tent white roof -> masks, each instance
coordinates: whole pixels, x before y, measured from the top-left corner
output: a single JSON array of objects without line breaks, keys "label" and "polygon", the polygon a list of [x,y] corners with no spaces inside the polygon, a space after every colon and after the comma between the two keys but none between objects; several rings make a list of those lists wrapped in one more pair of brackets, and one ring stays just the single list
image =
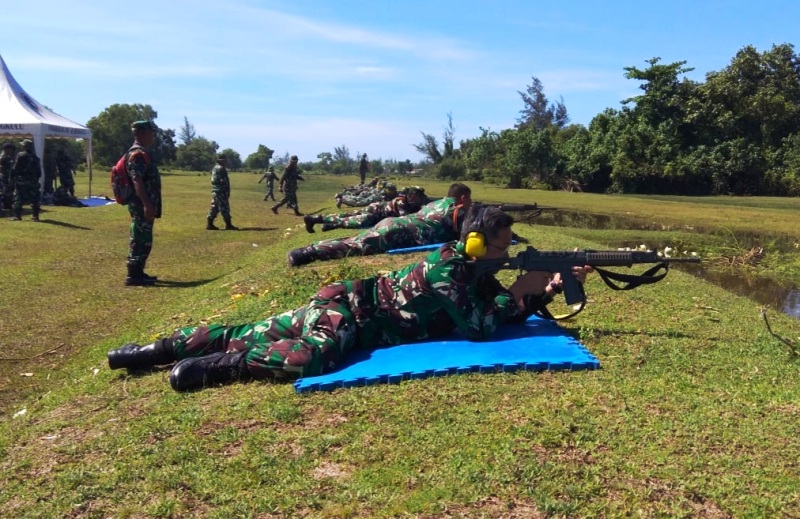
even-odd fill
[{"label": "tent white roof", "polygon": [[[7,67],[1,55],[0,57],[0,136],[30,137],[33,141],[38,155],[42,157],[44,153],[45,139],[49,137],[55,137],[77,139],[84,139],[86,146],[86,155],[91,179],[91,130],[60,115],[38,102],[24,90],[14,78]],[[41,181],[43,185],[44,170],[42,169]]]}]

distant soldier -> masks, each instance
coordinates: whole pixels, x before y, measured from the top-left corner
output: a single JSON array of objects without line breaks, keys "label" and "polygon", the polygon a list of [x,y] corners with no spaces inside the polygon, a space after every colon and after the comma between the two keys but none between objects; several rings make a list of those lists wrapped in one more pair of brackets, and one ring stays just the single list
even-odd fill
[{"label": "distant soldier", "polygon": [[298,186],[297,182],[306,180],[301,175],[298,166],[298,156],[291,156],[289,165],[285,168],[284,172],[280,179],[279,188],[284,195],[281,201],[271,207],[272,212],[278,215],[278,208],[284,205],[288,207],[293,208],[296,216],[305,216],[299,210],[296,192]]},{"label": "distant soldier", "polygon": [[11,181],[14,186],[13,220],[18,221],[22,219],[22,206],[28,204],[32,205],[32,220],[38,223],[40,210],[40,190],[41,162],[35,151],[34,143],[27,139],[21,142],[23,151],[17,155],[11,174]]},{"label": "distant soldier", "polygon": [[318,241],[309,246],[291,250],[287,257],[290,266],[299,266],[316,261],[322,261],[354,256],[372,255],[384,253],[389,250],[442,243],[458,239],[465,214],[471,203],[471,189],[463,183],[453,183],[450,188],[446,197],[423,206],[418,212],[407,216],[384,219],[374,226],[353,237]]},{"label": "distant soldier", "polygon": [[69,157],[63,150],[59,150],[57,153],[56,163],[60,184],[62,186],[66,189],[68,193],[74,197],[75,194],[74,189],[75,184],[74,177],[74,169],[71,161]]},{"label": "distant soldier", "polygon": [[3,145],[2,155],[0,153],[0,216],[4,216],[6,211],[10,212],[12,207],[14,187],[11,178],[11,173],[14,165],[16,148],[14,144],[7,142]]},{"label": "distant soldier", "polygon": [[274,171],[274,167],[270,166],[268,169],[259,180],[258,183],[260,183],[266,179],[267,192],[262,200],[267,201],[270,197],[274,202],[276,199],[273,191],[274,189],[274,181],[278,179],[278,178]]},{"label": "distant soldier", "polygon": [[215,165],[211,173],[212,198],[210,210],[207,216],[207,225],[206,230],[219,230],[214,224],[215,217],[221,212],[226,225],[225,230],[235,230],[239,229],[232,224],[231,219],[229,200],[230,194],[230,183],[226,167],[227,163],[227,158],[225,154],[219,154],[217,157],[217,165]]},{"label": "distant soldier", "polygon": [[318,223],[322,224],[322,231],[327,231],[339,228],[357,229],[370,227],[387,218],[404,216],[415,213],[428,201],[424,188],[417,186],[412,186],[403,189],[398,197],[391,200],[372,203],[360,210],[351,212],[325,215],[306,215],[303,219],[308,233],[314,233],[314,225]]},{"label": "distant soldier", "polygon": [[365,152],[360,159],[359,168],[360,184],[364,185],[366,175],[370,168],[370,164],[367,158],[367,154]]},{"label": "distant soldier", "polygon": [[134,187],[135,193],[127,207],[131,218],[129,251],[127,261],[128,275],[125,280],[125,286],[153,286],[158,278],[147,274],[144,270],[152,248],[154,223],[156,218],[161,218],[162,208],[161,178],[157,166],[153,160],[150,150],[155,143],[157,127],[152,121],[142,120],[134,122],[130,127],[135,141],[126,154],[126,168]]}]

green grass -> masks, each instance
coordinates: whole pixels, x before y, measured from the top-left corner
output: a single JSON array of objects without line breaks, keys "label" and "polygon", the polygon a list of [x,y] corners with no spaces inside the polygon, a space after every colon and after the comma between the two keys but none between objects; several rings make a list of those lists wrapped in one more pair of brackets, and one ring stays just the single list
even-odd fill
[{"label": "green grass", "polygon": [[[232,210],[237,232],[204,232],[209,176],[180,173],[165,176],[165,213],[157,225],[149,270],[174,286],[151,288],[123,288],[128,216],[120,205],[89,209],[49,208],[42,223],[0,221],[0,242],[3,248],[0,385],[4,412],[0,428],[0,517],[800,517],[799,360],[767,332],[757,304],[681,272],[672,271],[665,281],[629,292],[611,292],[595,277],[588,282],[589,306],[580,316],[563,324],[601,360],[602,369],[590,372],[466,375],[297,396],[290,384],[248,383],[180,395],[169,388],[167,370],[137,375],[107,370],[104,352],[127,341],[146,342],[187,323],[248,321],[298,306],[326,280],[366,275],[417,259],[385,256],[325,263],[291,270],[286,266],[286,251],[311,241],[298,219],[285,210],[277,217],[270,213],[257,175],[233,174]],[[721,230],[711,237],[684,231],[598,231],[519,225],[517,231],[541,248],[604,247],[641,238],[653,247],[680,242],[709,258],[736,251],[735,233],[792,235],[797,239],[798,200],[754,199],[752,204],[736,204],[737,199],[611,196],[506,190],[471,183],[478,200],[524,202],[610,214],[648,215],[678,226],[690,224]],[[332,211],[334,190],[355,180],[311,175],[299,193],[302,211]],[[796,345],[800,339],[800,322],[770,310],[772,330]],[[432,195],[444,195],[447,183],[423,181]],[[776,264],[768,256],[759,274],[770,275]],[[780,274],[798,284],[800,268]],[[797,264],[797,253],[782,254],[784,264]]]}]

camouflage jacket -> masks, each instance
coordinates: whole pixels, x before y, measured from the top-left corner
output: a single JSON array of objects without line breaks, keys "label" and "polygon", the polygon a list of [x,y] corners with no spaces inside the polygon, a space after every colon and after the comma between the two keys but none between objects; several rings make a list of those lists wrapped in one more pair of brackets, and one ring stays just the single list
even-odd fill
[{"label": "camouflage jacket", "polygon": [[17,185],[29,185],[38,184],[41,176],[41,165],[39,157],[34,154],[23,151],[18,154],[11,173],[11,181]]},{"label": "camouflage jacket", "polygon": [[475,278],[475,268],[453,243],[446,244],[426,257],[423,261],[384,275],[358,280],[344,282],[350,308],[359,327],[359,346],[364,347],[400,344],[444,336],[457,328],[467,339],[478,341],[489,339],[499,323],[517,316],[520,312],[510,292],[501,285],[492,274]]},{"label": "camouflage jacket", "polygon": [[284,171],[283,175],[281,176],[279,186],[285,191],[296,191],[298,186],[298,180],[304,180],[300,173],[300,170],[296,167],[287,166]]},{"label": "camouflage jacket", "polygon": [[217,163],[212,170],[211,175],[211,184],[213,193],[228,195],[230,194],[230,183],[227,169],[223,166]]},{"label": "camouflage jacket", "polygon": [[[144,184],[148,196],[155,209],[156,217],[160,218],[162,213],[161,178],[156,164],[153,162],[152,157],[148,150],[135,142],[128,152],[127,163],[127,170],[133,181],[137,178],[141,179]],[[128,206],[135,206],[143,209],[143,204],[139,197],[134,194]]]},{"label": "camouflage jacket", "polygon": [[0,179],[5,180],[10,180],[11,174],[15,160],[14,155],[7,155],[3,153],[0,153]]}]

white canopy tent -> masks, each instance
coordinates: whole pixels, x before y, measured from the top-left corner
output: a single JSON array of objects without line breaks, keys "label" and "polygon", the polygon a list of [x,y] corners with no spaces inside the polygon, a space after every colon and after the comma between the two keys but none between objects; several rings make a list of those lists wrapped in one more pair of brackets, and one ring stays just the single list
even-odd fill
[{"label": "white canopy tent", "polygon": [[[87,162],[89,173],[89,195],[91,195],[92,173],[91,155],[92,151],[91,140],[92,134],[88,128],[63,117],[38,102],[24,91],[11,74],[1,55],[0,58],[0,141],[3,136],[25,138],[29,138],[33,140],[37,155],[43,159],[46,138],[51,137],[84,140]],[[44,161],[42,160],[42,168],[40,180],[40,189],[44,188]]]}]

